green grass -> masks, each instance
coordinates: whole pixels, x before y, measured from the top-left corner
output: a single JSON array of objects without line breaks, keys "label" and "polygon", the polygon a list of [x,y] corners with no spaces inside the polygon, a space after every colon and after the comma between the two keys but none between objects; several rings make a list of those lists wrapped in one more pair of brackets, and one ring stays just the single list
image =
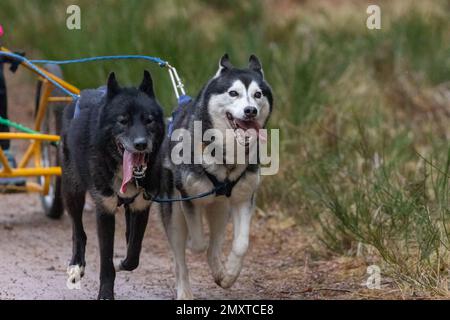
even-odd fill
[{"label": "green grass", "polygon": [[[187,92],[193,96],[216,70],[219,57],[227,51],[236,65],[243,66],[252,52],[262,59],[266,77],[273,87],[275,104],[270,126],[281,130],[281,170],[277,176],[264,178],[257,206],[276,214],[294,216],[303,230],[311,228],[326,248],[335,254],[353,255],[361,245],[374,248],[377,261],[400,283],[433,293],[446,294],[448,231],[448,156],[450,131],[445,110],[449,103],[438,99],[438,86],[450,80],[450,6],[448,1],[380,1],[382,12],[382,30],[366,30],[365,25],[365,2],[348,2],[339,6],[290,3],[289,7],[278,6],[274,1],[101,1],[3,1],[0,6],[0,20],[6,31],[5,43],[10,47],[27,50],[35,58],[59,59],[110,54],[143,54],[159,56],[176,66],[187,86]],[[116,71],[120,82],[138,84],[143,68],[150,68],[156,81],[156,91],[168,114],[175,102],[167,73],[155,65],[127,61],[64,67],[66,79],[82,88],[102,85],[109,71]],[[73,3],[79,4],[82,11],[82,31],[70,31],[65,28],[65,7]]]}]

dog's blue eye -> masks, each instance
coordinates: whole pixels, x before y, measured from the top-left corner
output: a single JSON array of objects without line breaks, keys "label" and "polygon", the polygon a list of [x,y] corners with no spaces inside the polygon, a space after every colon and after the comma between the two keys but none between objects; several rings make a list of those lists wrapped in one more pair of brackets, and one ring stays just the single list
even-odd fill
[{"label": "dog's blue eye", "polygon": [[237,97],[239,95],[237,91],[231,90],[233,91],[229,91],[229,95],[232,97]]},{"label": "dog's blue eye", "polygon": [[261,98],[262,95],[261,92],[256,92],[254,95],[254,97],[258,99]]}]

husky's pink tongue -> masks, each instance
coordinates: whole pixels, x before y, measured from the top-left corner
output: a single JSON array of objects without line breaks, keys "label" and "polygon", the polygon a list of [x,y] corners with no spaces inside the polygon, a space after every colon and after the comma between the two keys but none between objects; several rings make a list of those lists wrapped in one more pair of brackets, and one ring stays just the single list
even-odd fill
[{"label": "husky's pink tongue", "polygon": [[120,188],[120,192],[123,194],[126,193],[127,187],[127,183],[131,181],[133,177],[133,168],[136,167],[143,166],[145,163],[145,155],[142,153],[132,153],[126,150],[124,150],[123,155],[123,162],[122,166],[123,170],[122,175],[122,183]]},{"label": "husky's pink tongue", "polygon": [[262,129],[258,122],[256,121],[245,121],[237,119],[235,119],[235,120],[242,129],[246,130],[250,129],[254,129],[256,132],[259,138],[262,142],[266,142],[267,141],[267,137],[266,130],[260,130]]}]

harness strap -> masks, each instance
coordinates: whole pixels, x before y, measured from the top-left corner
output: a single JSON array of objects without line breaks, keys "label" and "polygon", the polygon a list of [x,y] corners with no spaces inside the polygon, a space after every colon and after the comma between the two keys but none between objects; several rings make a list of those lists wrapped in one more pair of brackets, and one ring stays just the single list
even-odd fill
[{"label": "harness strap", "polygon": [[206,197],[215,194],[215,196],[226,195],[224,196],[230,197],[234,187],[247,171],[245,169],[236,180],[232,181],[227,179],[223,182],[219,182],[217,178],[214,175],[210,174],[205,170],[205,173],[212,183],[213,183],[214,187],[212,190],[202,193],[196,195],[178,198],[161,198],[157,196],[159,195],[154,196],[149,193],[144,189],[143,197],[147,200],[154,202],[161,203],[167,203],[185,201],[190,201]]},{"label": "harness strap", "polygon": [[230,197],[233,189],[234,187],[244,175],[246,172],[246,168],[239,176],[236,180],[232,181],[227,178],[222,182],[220,182],[217,178],[217,177],[205,170],[204,171],[206,175],[214,186],[216,196],[226,195],[224,196],[229,197]]},{"label": "harness strap", "polygon": [[139,178],[133,177],[135,184],[138,190],[140,190],[140,191],[130,198],[123,198],[119,196],[118,197],[118,202],[117,207],[119,207],[122,205],[128,206],[129,205],[134,202],[134,200],[138,197],[141,192],[143,193],[143,197],[145,200],[150,200],[148,199],[147,199],[146,194],[145,188],[143,182],[144,184],[143,178]]},{"label": "harness strap", "polygon": [[73,117],[75,119],[79,117],[80,111],[80,102],[81,98],[80,98],[76,100],[74,112]]},{"label": "harness strap", "polygon": [[125,198],[118,196],[117,197],[118,201],[117,203],[117,207],[123,206],[121,205],[127,206],[133,203],[136,198],[138,197],[141,192],[136,193],[138,194],[133,195],[135,196],[129,198]]},{"label": "harness strap", "polygon": [[[73,118],[74,119],[78,118],[80,114],[80,105],[82,97],[81,93],[79,97],[77,100],[76,99],[74,111]],[[101,87],[94,90],[96,90],[100,92],[103,98],[106,94],[106,90],[107,91],[106,87],[102,86],[104,87]]]}]

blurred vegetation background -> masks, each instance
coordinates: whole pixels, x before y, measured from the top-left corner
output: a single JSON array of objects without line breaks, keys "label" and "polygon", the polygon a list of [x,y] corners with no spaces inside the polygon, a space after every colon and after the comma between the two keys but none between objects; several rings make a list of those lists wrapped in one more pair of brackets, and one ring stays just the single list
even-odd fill
[{"label": "blurred vegetation background", "polygon": [[[278,175],[265,178],[258,200],[261,215],[295,222],[302,232],[311,234],[311,243],[317,255],[354,255],[383,266],[382,270],[396,281],[402,289],[420,290],[428,294],[448,295],[449,237],[450,218],[448,196],[450,85],[450,1],[365,1],[337,0],[303,1],[286,0],[240,1],[236,0],[150,1],[90,1],[86,0],[50,1],[1,0],[0,21],[6,32],[4,43],[13,49],[23,49],[33,58],[59,59],[112,54],[142,54],[158,56],[176,66],[187,86],[188,94],[195,95],[216,70],[218,59],[227,51],[236,66],[245,66],[250,53],[256,53],[263,63],[266,77],[274,91],[275,105],[270,127],[279,128],[281,135],[281,167]],[[80,88],[102,86],[109,71],[116,70],[120,82],[138,84],[144,68],[150,68],[155,79],[157,93],[168,115],[175,102],[167,73],[157,66],[138,62],[121,62],[64,66],[65,78]],[[81,6],[81,30],[72,31],[65,28],[66,9],[71,3]],[[366,29],[367,6],[374,3],[381,7],[382,30]]]}]

